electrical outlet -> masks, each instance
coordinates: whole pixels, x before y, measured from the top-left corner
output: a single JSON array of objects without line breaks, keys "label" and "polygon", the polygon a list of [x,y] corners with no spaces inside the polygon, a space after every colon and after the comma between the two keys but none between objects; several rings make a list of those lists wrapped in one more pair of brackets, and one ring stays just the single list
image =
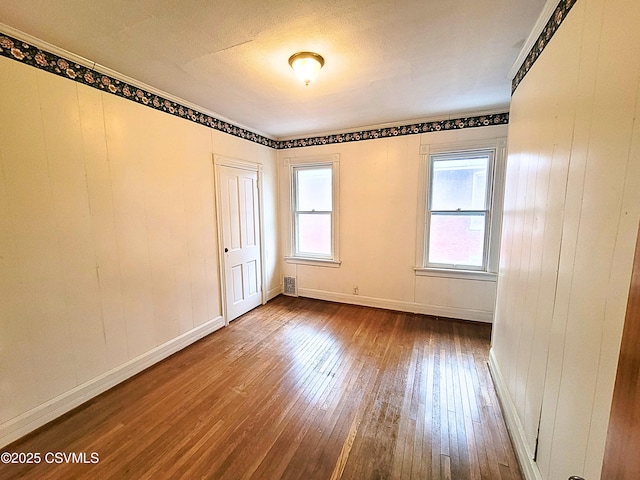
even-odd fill
[{"label": "electrical outlet", "polygon": [[359,288],[358,286],[354,286],[353,289],[353,294],[355,295],[359,295]]}]

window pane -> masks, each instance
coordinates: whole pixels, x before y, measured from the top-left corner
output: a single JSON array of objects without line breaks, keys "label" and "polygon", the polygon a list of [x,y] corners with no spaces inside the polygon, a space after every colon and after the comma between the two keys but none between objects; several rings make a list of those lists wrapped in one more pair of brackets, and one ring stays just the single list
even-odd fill
[{"label": "window pane", "polygon": [[458,215],[432,214],[431,217],[428,256],[429,263],[478,267],[483,267],[483,258],[485,223],[485,215]]},{"label": "window pane", "polygon": [[431,183],[431,210],[485,210],[487,193],[487,175],[489,164],[489,156],[484,156],[479,158],[459,159],[434,159]]},{"label": "window pane", "polygon": [[296,179],[297,211],[332,211],[332,171],[331,167],[320,167],[322,168],[304,169],[300,169],[296,170]]},{"label": "window pane", "polygon": [[304,253],[318,255],[331,255],[331,214],[297,214],[297,243],[298,253]]}]

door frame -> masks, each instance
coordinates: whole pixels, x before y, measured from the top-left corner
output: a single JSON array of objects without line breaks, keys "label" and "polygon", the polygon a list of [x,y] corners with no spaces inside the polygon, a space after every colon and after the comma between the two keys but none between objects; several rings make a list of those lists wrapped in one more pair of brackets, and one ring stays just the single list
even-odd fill
[{"label": "door frame", "polygon": [[[637,237],[625,317],[623,327],[616,371],[616,376],[612,396],[601,478],[629,479],[637,478],[637,474],[640,470],[640,461],[635,453],[640,442],[640,421],[638,421],[640,388],[635,381],[638,364],[637,346],[640,339],[640,228]],[[632,460],[622,461],[629,456]]]},{"label": "door frame", "polygon": [[261,281],[260,292],[262,305],[266,304],[266,278],[264,260],[264,223],[262,189],[263,166],[258,163],[221,155],[213,153],[215,194],[215,205],[217,225],[218,255],[218,265],[220,285],[221,301],[221,311],[225,326],[229,326],[229,321],[227,313],[227,304],[226,275],[224,265],[225,259],[224,255],[223,234],[224,225],[222,219],[220,192],[220,167],[227,167],[250,171],[257,173],[257,187],[258,213],[260,250]]}]

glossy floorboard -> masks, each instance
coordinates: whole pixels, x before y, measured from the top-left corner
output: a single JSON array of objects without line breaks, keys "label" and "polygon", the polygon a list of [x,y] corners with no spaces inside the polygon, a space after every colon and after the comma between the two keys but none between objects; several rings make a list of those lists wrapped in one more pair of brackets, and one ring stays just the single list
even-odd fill
[{"label": "glossy floorboard", "polygon": [[0,465],[0,478],[70,479],[74,478],[121,479],[207,478],[212,479],[521,479],[487,368],[490,326],[298,298],[281,296],[139,375],[100,396],[30,436],[2,450],[17,452],[66,452],[99,454],[98,464]]}]

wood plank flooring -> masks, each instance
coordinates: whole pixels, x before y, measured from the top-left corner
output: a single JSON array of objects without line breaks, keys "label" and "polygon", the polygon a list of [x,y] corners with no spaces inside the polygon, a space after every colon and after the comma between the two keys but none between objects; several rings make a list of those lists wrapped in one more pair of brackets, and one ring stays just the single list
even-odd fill
[{"label": "wood plank flooring", "polygon": [[241,317],[224,328],[96,398],[22,440],[1,450],[15,452],[60,452],[98,454],[98,464],[41,463],[34,465],[0,465],[0,478],[75,479],[314,479],[323,480],[352,479],[522,479],[487,368],[491,326],[362,307],[281,296]]}]

